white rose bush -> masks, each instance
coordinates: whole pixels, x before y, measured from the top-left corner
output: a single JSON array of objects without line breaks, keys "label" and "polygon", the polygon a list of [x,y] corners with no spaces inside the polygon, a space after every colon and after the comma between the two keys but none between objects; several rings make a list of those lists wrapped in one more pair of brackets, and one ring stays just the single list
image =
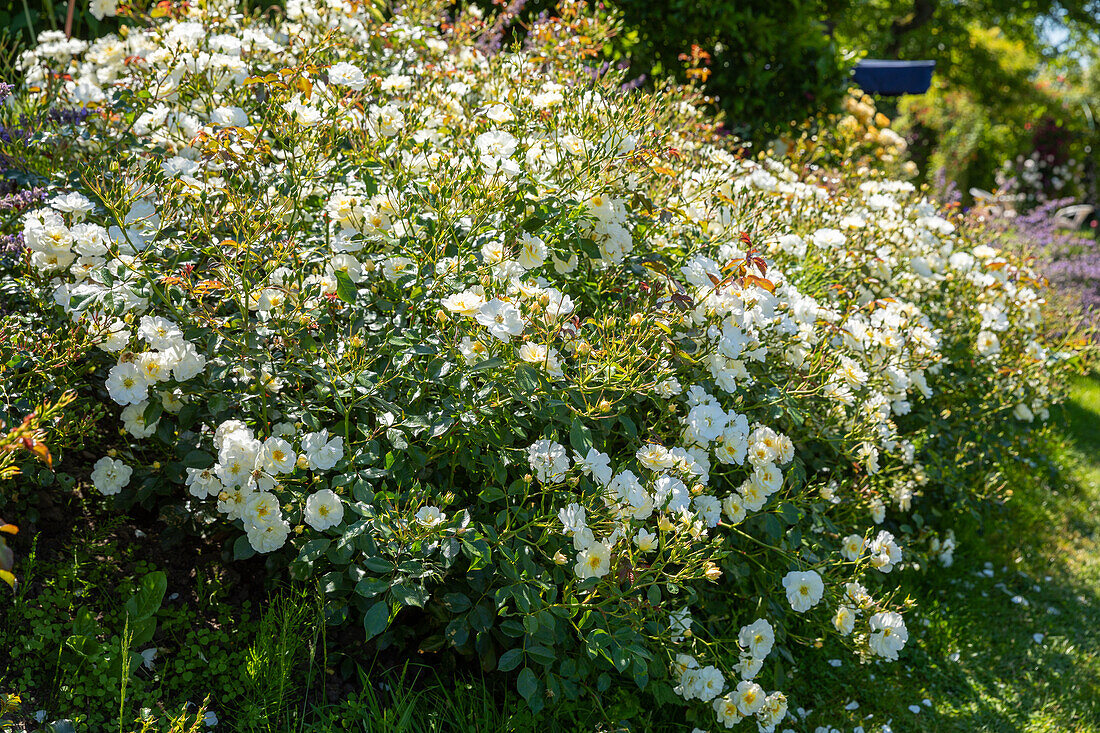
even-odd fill
[{"label": "white rose bush", "polygon": [[[131,14],[124,34],[83,42],[46,35],[21,57],[23,110],[86,109],[83,123],[5,145],[5,156],[39,176],[44,199],[23,213],[19,287],[56,329],[78,330],[91,343],[84,391],[108,413],[110,451],[88,471],[88,482],[118,506],[170,507],[184,529],[209,537],[231,526],[233,557],[267,556],[269,570],[319,582],[329,623],[360,625],[376,646],[457,654],[510,676],[533,709],[614,689],[645,690],[701,727],[775,730],[787,713],[783,682],[821,636],[838,635],[861,660],[897,660],[906,643],[904,571],[950,560],[952,517],[994,492],[995,468],[1044,420],[1073,352],[1042,338],[1043,280],[1026,265],[995,250],[908,184],[867,172],[803,169],[747,152],[721,136],[692,88],[629,93],[598,58],[617,21],[568,2],[531,28],[523,49],[482,52],[492,19],[444,16],[445,4],[413,3],[394,15],[357,3],[289,0],[285,15],[247,16],[212,2],[151,18]],[[53,176],[35,162],[61,136],[74,158]]]}]

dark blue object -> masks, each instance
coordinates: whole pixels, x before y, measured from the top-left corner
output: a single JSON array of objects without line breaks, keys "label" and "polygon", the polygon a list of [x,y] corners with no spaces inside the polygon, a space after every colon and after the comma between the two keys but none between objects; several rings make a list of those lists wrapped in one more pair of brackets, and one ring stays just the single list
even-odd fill
[{"label": "dark blue object", "polygon": [[935,65],[935,60],[905,61],[865,59],[858,62],[853,73],[856,84],[866,92],[891,96],[907,94],[922,94],[928,90]]}]

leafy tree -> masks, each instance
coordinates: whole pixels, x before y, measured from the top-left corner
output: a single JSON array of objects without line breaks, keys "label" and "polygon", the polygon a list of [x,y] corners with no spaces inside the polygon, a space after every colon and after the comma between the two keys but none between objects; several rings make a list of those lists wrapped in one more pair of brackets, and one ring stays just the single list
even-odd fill
[{"label": "leafy tree", "polygon": [[832,3],[830,17],[838,38],[848,48],[865,49],[871,57],[936,59],[938,72],[950,76],[956,73],[966,74],[972,62],[980,63],[985,60],[980,52],[974,56],[959,51],[967,46],[972,27],[999,28],[1007,38],[1023,42],[1031,49],[1055,54],[1058,49],[1046,42],[1043,32],[1053,24],[1061,24],[1072,34],[1094,36],[1100,29],[1100,0],[973,0],[961,3],[944,0],[842,0]]},{"label": "leafy tree", "polygon": [[[1051,41],[1050,26],[1059,26],[1078,45],[1080,39],[1096,38],[1100,27],[1100,0],[979,0],[963,3],[940,0],[699,0],[609,0],[624,15],[625,31],[616,51],[630,57],[632,73],[658,83],[669,74],[683,81],[704,78],[706,90],[726,114],[728,128],[746,137],[762,140],[787,132],[789,125],[838,109],[848,78],[850,60],[844,49],[869,57],[937,60],[937,78],[950,89],[964,89],[996,119],[1007,119],[1001,107],[1036,101],[1031,78],[1037,66],[1056,57],[1064,49]],[[552,9],[552,0],[511,4],[524,8],[521,17]],[[1015,60],[1002,54],[1011,46]],[[483,0],[486,7],[500,0]]]},{"label": "leafy tree", "polygon": [[1028,155],[1052,133],[1064,141],[1062,157],[1081,159],[1089,154],[1090,118],[1094,117],[1087,98],[1073,91],[1081,86],[1072,80],[1080,75],[1080,53],[1070,54],[1065,39],[1073,39],[1075,49],[1093,48],[1100,32],[1100,3],[1096,0],[979,0],[959,4],[942,0],[852,0],[835,9],[834,32],[842,47],[863,49],[868,57],[935,60],[937,65],[932,88],[926,95],[901,99],[899,127],[909,132],[913,157],[930,178],[942,170],[965,191],[972,186],[994,188],[995,174],[1004,161]]},{"label": "leafy tree", "polygon": [[629,48],[634,72],[660,75],[670,73],[687,79],[693,59],[681,57],[694,44],[710,54],[706,91],[718,97],[718,105],[726,113],[728,125],[738,133],[759,138],[775,136],[794,124],[838,106],[847,85],[848,69],[836,42],[829,36],[825,12],[829,3],[810,0],[762,0],[711,2],[700,0],[616,0],[613,4],[623,12],[627,27],[636,32],[636,44]]}]

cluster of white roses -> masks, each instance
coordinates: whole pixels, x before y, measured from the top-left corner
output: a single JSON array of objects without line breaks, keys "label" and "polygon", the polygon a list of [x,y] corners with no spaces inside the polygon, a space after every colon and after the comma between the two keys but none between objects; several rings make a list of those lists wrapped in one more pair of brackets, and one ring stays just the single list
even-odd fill
[{"label": "cluster of white roses", "polygon": [[77,192],[57,196],[50,200],[49,208],[39,209],[27,215],[24,221],[24,241],[31,254],[31,265],[41,273],[72,270],[77,279],[104,263],[102,256],[107,253],[110,240],[106,229],[96,224],[84,222],[85,215],[93,209],[92,202]]},{"label": "cluster of white roses", "polygon": [[[868,631],[860,635],[860,641],[865,640],[867,649],[872,653],[888,660],[896,660],[898,651],[903,648],[908,636],[902,616],[891,611],[873,613],[868,620]],[[833,624],[837,632],[845,637],[854,633],[856,618],[864,613],[876,609],[875,601],[859,582],[848,582],[845,587],[842,599],[833,617]],[[823,597],[824,586],[819,574],[812,570],[803,572],[791,571],[782,579],[788,601],[795,612],[802,613],[817,605]],[[889,533],[882,532],[872,545],[872,552],[878,552],[871,564],[883,572],[889,572],[890,567],[884,563],[900,561],[901,552]],[[862,546],[862,538],[849,537],[845,542],[844,555],[849,555],[850,548],[858,539],[857,558]]]},{"label": "cluster of white roses", "polygon": [[737,639],[742,654],[737,669],[740,680],[728,690],[724,675],[714,666],[700,666],[696,659],[686,654],[678,655],[673,665],[673,672],[680,682],[674,690],[687,700],[695,699],[711,703],[719,724],[731,729],[745,718],[754,718],[759,730],[769,733],[786,717],[787,699],[781,691],[767,693],[761,685],[753,681],[774,646],[774,631],[766,619],[758,619],[740,629]]},{"label": "cluster of white roses", "polygon": [[[124,351],[121,361],[110,369],[105,385],[112,400],[123,406],[122,417],[127,431],[136,438],[147,438],[156,428],[156,423],[145,424],[144,415],[149,405],[149,391],[159,384],[173,381],[178,385],[199,376],[206,367],[206,359],[193,344],[185,340],[178,325],[167,318],[146,315],[141,317],[136,335],[149,346],[149,350],[140,352]],[[119,320],[111,324],[106,341],[100,344],[106,350],[123,351],[130,344],[131,336],[127,325]],[[178,413],[183,405],[177,390],[166,389],[157,393],[165,411]]]},{"label": "cluster of white roses", "polygon": [[[269,552],[283,545],[290,531],[289,525],[283,518],[277,497],[272,492],[278,485],[280,476],[289,475],[299,469],[320,472],[331,470],[343,456],[343,439],[340,435],[330,438],[326,430],[304,434],[300,438],[300,455],[295,453],[293,444],[285,438],[294,438],[294,427],[284,423],[275,426],[270,437],[261,442],[245,424],[234,419],[221,424],[214,433],[213,442],[219,459],[212,469],[188,469],[188,488],[195,497],[217,497],[219,509],[230,519],[242,519],[251,545],[259,552]],[[309,495],[303,516],[304,521],[317,531],[323,531],[339,524],[343,518],[344,509],[340,498],[328,488]]]},{"label": "cluster of white roses", "polygon": [[[847,311],[801,292],[776,263],[765,269],[775,292],[756,285],[733,287],[721,283],[725,273],[717,260],[697,255],[682,268],[685,279],[694,287],[697,305],[691,314],[695,323],[706,328],[710,347],[707,352],[712,379],[724,392],[754,385],[760,377],[779,368],[804,369],[809,356],[826,344],[835,355],[835,372],[823,389],[850,428],[859,427],[873,439],[863,446],[861,457],[871,473],[877,472],[881,453],[907,454],[912,449],[898,437],[892,417],[910,412],[909,393],[916,389],[925,397],[931,396],[925,372],[938,370],[938,340],[927,317],[912,302],[904,302],[892,291],[889,298],[876,298],[869,291],[861,300],[864,307]],[[734,186],[756,189],[754,193],[794,199],[800,206],[821,208],[819,189],[791,178],[789,171],[712,154],[711,159],[724,165],[715,170],[739,176]],[[784,234],[775,241],[773,253],[782,259],[835,258],[852,267],[849,237],[836,228],[817,228],[806,240],[795,234]],[[717,194],[694,180],[688,190],[697,206],[687,209],[698,217],[696,226],[713,232],[713,211],[698,201]],[[753,252],[741,242],[720,247],[721,260],[742,260]],[[786,206],[776,210],[784,218],[799,220],[809,213]],[[848,214],[849,225],[854,227],[856,215]],[[778,364],[768,364],[770,353],[778,359]]]},{"label": "cluster of white roses", "polygon": [[[577,555],[575,571],[579,578],[601,577],[608,572],[611,550],[618,541],[632,542],[643,554],[658,549],[658,534],[652,530],[668,531],[682,527],[692,540],[702,540],[719,524],[724,510],[730,525],[741,523],[750,511],[756,513],[781,486],[784,477],[775,464],[791,462],[794,448],[789,438],[761,425],[750,432],[746,416],[725,412],[696,387],[686,398],[692,406],[686,421],[685,438],[690,447],[666,448],[653,442],[638,450],[634,458],[644,477],[629,469],[614,472],[608,455],[593,448],[584,455],[574,454],[575,467],[601,487],[602,505],[619,525],[603,540],[597,540],[587,523],[586,508],[574,502],[558,511],[563,533],[572,539]],[[544,438],[528,447],[529,463],[536,479],[548,485],[564,482],[571,466],[565,447]],[[752,473],[738,488],[721,499],[705,489],[711,481],[711,462],[707,445],[718,440],[717,456],[724,463],[743,464],[748,457]]]},{"label": "cluster of white roses", "polygon": [[753,681],[760,671],[765,659],[771,652],[774,642],[774,630],[766,619],[758,619],[740,629],[736,640],[741,650],[740,661],[736,669],[740,680],[729,685],[721,671],[712,666],[701,666],[697,660],[689,655],[678,654],[673,664],[673,673],[679,681],[674,691],[687,700],[697,699],[711,704],[719,723],[726,728],[732,728],[746,718],[754,718],[760,730],[769,733],[786,717],[787,699],[781,691],[767,693],[761,685]]}]

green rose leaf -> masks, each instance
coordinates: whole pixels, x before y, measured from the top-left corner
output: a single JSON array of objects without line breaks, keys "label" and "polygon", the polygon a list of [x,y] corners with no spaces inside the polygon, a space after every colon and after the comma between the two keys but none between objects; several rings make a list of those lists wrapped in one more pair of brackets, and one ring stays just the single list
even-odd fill
[{"label": "green rose leaf", "polygon": [[502,672],[508,672],[518,667],[522,660],[523,656],[523,650],[518,648],[507,650],[498,660],[498,670]]},{"label": "green rose leaf", "polygon": [[355,285],[350,278],[346,271],[340,270],[336,270],[335,275],[337,282],[337,288],[336,293],[338,298],[349,305],[354,305],[357,297],[358,291]]},{"label": "green rose leaf", "polygon": [[389,617],[390,611],[388,603],[384,600],[375,603],[369,608],[364,616],[363,626],[368,638],[376,636],[385,630],[389,622]]}]

